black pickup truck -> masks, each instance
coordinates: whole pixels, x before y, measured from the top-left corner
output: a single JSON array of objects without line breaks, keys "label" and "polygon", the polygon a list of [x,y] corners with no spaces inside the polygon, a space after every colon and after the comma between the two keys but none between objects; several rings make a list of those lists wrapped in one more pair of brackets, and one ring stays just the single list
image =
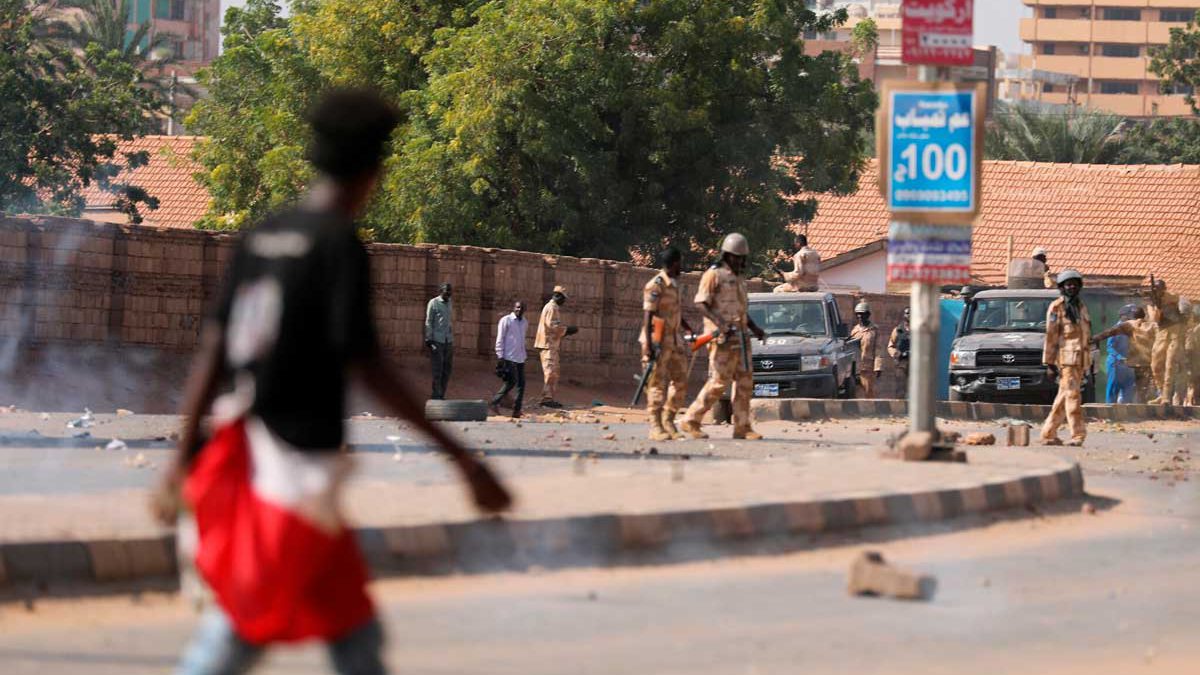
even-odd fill
[{"label": "black pickup truck", "polygon": [[811,292],[807,293],[754,293],[749,295],[749,316],[767,335],[766,344],[751,339],[754,389],[754,397],[815,398],[852,397],[860,353],[859,340],[848,340],[848,326],[842,322],[835,298],[830,293]]},{"label": "black pickup truck", "polygon": [[[1048,377],[1042,362],[1047,308],[1061,294],[1055,289],[999,289],[982,291],[965,297],[965,307],[951,350],[949,366],[949,400],[956,401],[1046,403],[1052,401],[1057,392],[1057,382]],[[1096,390],[1095,357],[1092,370],[1085,375],[1082,394],[1085,402],[1094,402]]]}]

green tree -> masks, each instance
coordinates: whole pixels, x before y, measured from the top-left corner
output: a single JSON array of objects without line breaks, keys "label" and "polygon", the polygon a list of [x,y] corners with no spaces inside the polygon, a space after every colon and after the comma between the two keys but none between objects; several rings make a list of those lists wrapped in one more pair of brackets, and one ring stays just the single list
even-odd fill
[{"label": "green tree", "polygon": [[154,207],[154,200],[138,187],[112,180],[119,163],[135,166],[146,161],[145,153],[131,153],[118,158],[117,142],[145,132],[150,124],[143,112],[152,106],[152,94],[137,86],[138,73],[127,61],[93,43],[79,54],[46,38],[46,7],[23,0],[0,0],[0,130],[0,212],[43,211],[76,216],[83,208],[82,189],[94,182],[114,193],[114,205],[140,220],[139,203]]},{"label": "green tree", "polygon": [[1042,112],[1022,106],[1005,106],[998,109],[986,132],[985,151],[987,159],[1072,163],[1106,164],[1114,162],[1121,152],[1124,142],[1122,131],[1125,120],[1121,117],[1099,112],[1074,110],[1066,113]]},{"label": "green tree", "polygon": [[1196,89],[1200,89],[1200,11],[1182,28],[1171,28],[1168,45],[1150,48],[1151,63],[1149,67],[1150,71],[1162,78],[1161,88],[1165,91],[1170,92],[1182,90],[1187,92],[1185,99],[1195,113],[1200,114],[1200,107],[1195,96]]},{"label": "green tree", "polygon": [[[840,54],[805,55],[801,36],[807,31],[828,32],[847,19],[844,11],[816,15],[800,0],[525,0],[460,1],[337,0],[295,4],[291,21],[279,18],[273,2],[254,0],[227,21],[225,51],[209,72],[212,100],[202,103],[188,123],[213,139],[201,152],[215,204],[209,224],[237,225],[295,193],[300,174],[298,112],[325,83],[371,85],[391,96],[410,116],[397,135],[390,174],[367,223],[389,239],[518,247],[552,252],[624,258],[631,248],[655,248],[666,238],[708,249],[728,230],[742,230],[763,253],[786,244],[786,222],[813,216],[815,199],[786,200],[785,195],[853,191],[864,158],[859,140],[871,123],[876,100],[869,83],[860,81],[850,57]],[[285,147],[285,181],[270,180],[256,159]]]},{"label": "green tree", "polygon": [[229,8],[222,28],[224,52],[198,78],[208,88],[209,96],[197,102],[185,123],[207,137],[197,146],[196,157],[206,170],[197,177],[211,195],[211,209],[200,225],[212,229],[236,229],[259,218],[270,209],[295,198],[310,177],[310,170],[304,161],[304,148],[307,141],[303,114],[324,84],[293,34],[290,22],[280,16],[280,5],[272,0],[250,0],[244,8]]},{"label": "green tree", "polygon": [[1147,123],[1134,124],[1126,131],[1117,161],[1124,164],[1200,164],[1200,120],[1188,118],[1160,118]]}]

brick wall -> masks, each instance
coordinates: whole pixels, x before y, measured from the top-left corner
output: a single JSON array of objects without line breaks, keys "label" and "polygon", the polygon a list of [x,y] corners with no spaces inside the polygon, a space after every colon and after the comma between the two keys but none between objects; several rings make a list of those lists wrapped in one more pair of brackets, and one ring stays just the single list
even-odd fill
[{"label": "brick wall", "polygon": [[[177,362],[195,347],[201,315],[215,293],[234,245],[234,236],[197,231],[116,225],[52,217],[0,218],[0,337],[10,358],[84,346],[166,354]],[[398,361],[417,359],[421,349],[424,306],[442,280],[455,284],[456,358],[459,369],[486,368],[492,359],[496,323],[518,298],[528,304],[531,333],[554,285],[565,285],[570,296],[563,313],[567,323],[579,326],[579,333],[564,342],[564,379],[585,386],[627,381],[638,368],[637,332],[641,321],[641,287],[655,272],[626,263],[457,246],[376,244],[369,247],[373,275],[374,309],[384,349]],[[902,296],[870,296],[885,340],[908,298]],[[694,294],[700,273],[688,273],[682,281],[685,298]],[[855,298],[845,296],[838,299],[848,322]],[[693,326],[700,326],[699,314],[689,308],[684,315]],[[753,280],[751,290],[767,290],[763,282]],[[702,376],[703,366],[697,365],[692,374]],[[0,368],[13,368],[1,360]]]}]

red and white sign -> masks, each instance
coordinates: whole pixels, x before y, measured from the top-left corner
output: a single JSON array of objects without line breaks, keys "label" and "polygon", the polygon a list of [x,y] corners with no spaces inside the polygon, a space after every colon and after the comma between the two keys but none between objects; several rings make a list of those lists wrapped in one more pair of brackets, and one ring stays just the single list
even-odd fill
[{"label": "red and white sign", "polygon": [[971,65],[973,61],[973,0],[903,0],[902,11],[902,61],[907,64],[952,65]]}]

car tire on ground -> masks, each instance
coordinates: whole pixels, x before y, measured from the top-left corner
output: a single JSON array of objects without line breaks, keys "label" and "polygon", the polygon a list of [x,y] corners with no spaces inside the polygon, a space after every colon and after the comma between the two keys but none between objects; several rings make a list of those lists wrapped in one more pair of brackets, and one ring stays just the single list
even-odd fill
[{"label": "car tire on ground", "polygon": [[434,421],[486,421],[488,413],[488,407],[486,402],[482,400],[427,400],[425,407],[425,415],[427,419]]},{"label": "car tire on ground", "polygon": [[834,374],[836,390],[835,391],[835,398],[848,400],[855,397],[857,383],[856,374],[856,369],[852,365],[849,377],[843,381],[838,382],[838,372],[835,370]]}]

